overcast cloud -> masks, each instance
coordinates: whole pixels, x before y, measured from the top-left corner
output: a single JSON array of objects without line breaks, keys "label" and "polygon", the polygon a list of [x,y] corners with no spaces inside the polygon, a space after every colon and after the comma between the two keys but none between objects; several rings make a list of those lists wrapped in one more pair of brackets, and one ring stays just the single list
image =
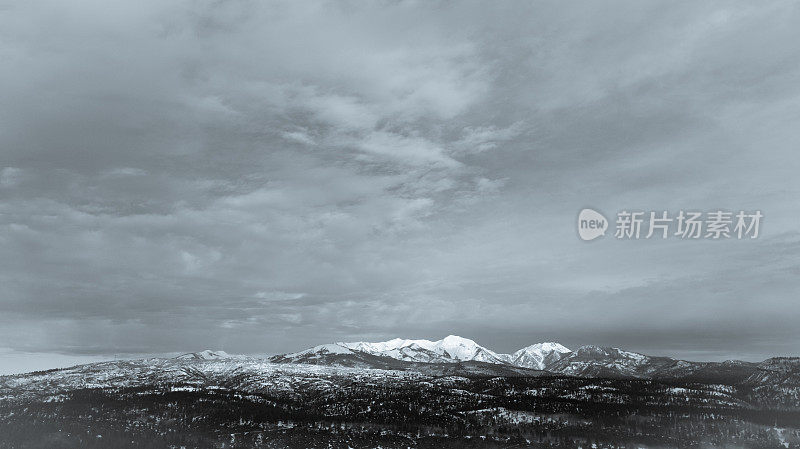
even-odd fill
[{"label": "overcast cloud", "polygon": [[[59,353],[68,357],[220,349],[233,353],[277,353],[338,340],[382,340],[398,336],[437,339],[454,332],[494,349],[507,352],[538,341],[558,341],[570,347],[592,343],[694,359],[762,359],[772,355],[800,355],[800,223],[800,125],[800,6],[795,2],[466,2],[54,1],[0,2],[0,348],[0,363],[17,363],[20,353]],[[577,239],[574,220],[582,207],[593,207],[611,216],[620,210],[761,210],[764,216],[759,239],[716,241]]]}]

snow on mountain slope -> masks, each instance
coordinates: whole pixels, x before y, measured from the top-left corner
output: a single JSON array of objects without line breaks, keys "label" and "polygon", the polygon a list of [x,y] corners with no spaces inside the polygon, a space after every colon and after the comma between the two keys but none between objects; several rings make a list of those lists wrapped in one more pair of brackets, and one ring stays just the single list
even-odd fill
[{"label": "snow on mountain slope", "polygon": [[571,375],[595,377],[645,377],[675,364],[676,360],[665,357],[653,357],[612,347],[602,347],[591,345],[586,345],[567,355],[560,360],[548,366],[549,370]]},{"label": "snow on mountain slope", "polygon": [[188,353],[177,356],[176,359],[180,359],[187,360],[191,359],[204,360],[209,360],[229,358],[232,356],[223,351],[202,350],[198,352]]},{"label": "snow on mountain slope", "polygon": [[405,361],[431,363],[452,363],[473,361],[518,366],[526,368],[543,369],[547,364],[561,359],[565,353],[569,353],[569,349],[557,343],[542,343],[524,348],[512,354],[497,353],[482,346],[471,339],[450,335],[440,340],[434,341],[422,339],[405,339],[397,338],[382,342],[342,342],[314,347],[297,353],[276,356],[275,360],[288,361],[306,361],[315,354],[329,354],[333,351],[346,350]]},{"label": "snow on mountain slope", "polygon": [[415,347],[427,350],[433,350],[436,343],[428,340],[417,340],[396,338],[388,341],[372,343],[368,342],[336,343],[338,344],[359,351],[370,353],[384,352],[409,347]]},{"label": "snow on mountain slope", "polygon": [[538,369],[544,369],[561,359],[567,354],[572,353],[569,349],[558,343],[552,342],[546,342],[544,343],[538,343],[519,350],[512,354],[510,363],[516,366],[526,367]]},{"label": "snow on mountain slope", "polygon": [[461,361],[479,361],[491,363],[505,363],[505,361],[494,352],[479,345],[472,340],[454,335],[449,335],[443,339],[435,342],[437,348],[440,348],[454,359]]},{"label": "snow on mountain slope", "polygon": [[350,349],[338,343],[326,344],[316,346],[299,352],[274,356],[269,359],[281,363],[296,363],[319,364],[334,364],[333,360],[340,360],[345,361],[344,366],[355,366],[354,360],[359,360],[364,352]]},{"label": "snow on mountain slope", "polygon": [[388,341],[375,343],[367,342],[344,342],[336,344],[358,351],[374,355],[385,356],[407,361],[436,362],[447,362],[473,360],[469,357],[477,352],[479,347],[474,341],[454,336],[450,336],[438,341],[404,339],[396,338]]},{"label": "snow on mountain slope", "polygon": [[371,369],[358,366],[351,367],[304,364],[281,364],[271,363],[261,358],[242,356],[228,358],[213,359],[183,358],[156,358],[102,362],[17,375],[0,376],[0,405],[5,401],[57,398],[63,393],[80,389],[153,388],[185,388],[190,385],[212,389],[227,388],[243,391],[276,394],[293,394],[298,388],[330,389],[331,382],[340,379],[365,385],[383,379],[390,383],[407,380],[426,379],[426,375],[413,371],[397,371],[389,369]]},{"label": "snow on mountain slope", "polygon": [[401,339],[397,338],[389,341],[375,343],[365,342],[352,342],[348,343],[342,342],[336,344],[357,351],[373,355],[391,357],[399,360],[431,363],[444,362],[452,362],[453,358],[434,342],[427,340],[419,340]]},{"label": "snow on mountain slope", "polygon": [[349,354],[354,352],[341,344],[334,344],[327,344],[316,346],[312,348],[297,353],[298,355],[315,354],[323,353],[332,354]]},{"label": "snow on mountain slope", "polygon": [[406,361],[427,362],[442,362],[477,361],[491,363],[504,364],[509,361],[509,356],[496,353],[479,345],[472,340],[454,335],[450,335],[438,341],[401,339],[397,338],[388,341],[375,343],[363,342],[337,343],[345,347],[375,355],[386,356]]},{"label": "snow on mountain slope", "polygon": [[431,363],[445,363],[454,361],[450,356],[439,351],[424,348],[417,344],[411,344],[411,345],[384,351],[370,352],[370,354],[390,357],[405,361],[409,361]]}]

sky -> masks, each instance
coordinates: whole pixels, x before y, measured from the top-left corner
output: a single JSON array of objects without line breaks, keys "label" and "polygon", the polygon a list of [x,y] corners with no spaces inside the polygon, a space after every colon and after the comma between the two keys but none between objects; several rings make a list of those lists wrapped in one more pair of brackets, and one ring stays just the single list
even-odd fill
[{"label": "sky", "polygon": [[[761,359],[776,355],[800,355],[800,202],[800,45],[800,5],[793,1],[741,2],[496,2],[156,1],[0,1],[0,320],[0,372],[113,357],[213,349],[245,354],[274,354],[334,341],[379,341],[397,337],[438,339],[454,333],[504,353],[541,341],[557,341],[571,348],[590,343],[694,360]],[[615,239],[612,231],[589,243],[577,238],[576,216],[586,206],[600,211],[613,222],[618,211],[760,211],[764,216],[757,239]]]}]

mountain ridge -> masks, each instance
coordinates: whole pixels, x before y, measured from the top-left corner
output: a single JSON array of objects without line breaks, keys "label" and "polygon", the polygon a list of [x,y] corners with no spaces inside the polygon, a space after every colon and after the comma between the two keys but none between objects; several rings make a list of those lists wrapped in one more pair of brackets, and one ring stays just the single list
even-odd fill
[{"label": "mountain ridge", "polygon": [[523,368],[542,370],[546,364],[561,358],[571,350],[560,344],[553,342],[538,343],[528,346],[510,354],[499,353],[478,344],[473,340],[455,335],[450,335],[435,341],[423,339],[407,339],[397,338],[380,342],[340,342],[319,346],[294,353],[280,355],[282,359],[308,360],[317,352],[348,354],[349,350],[411,362],[437,363],[478,362],[515,366]]},{"label": "mountain ridge", "polygon": [[341,366],[355,366],[381,368],[393,365],[393,361],[410,362],[416,369],[429,363],[444,366],[450,364],[479,363],[496,366],[499,371],[506,367],[534,370],[555,375],[596,378],[671,379],[688,380],[707,383],[736,384],[746,382],[758,384],[768,380],[794,385],[800,377],[800,358],[771,358],[759,363],[730,360],[722,362],[699,362],[682,360],[664,356],[653,356],[609,346],[584,345],[573,351],[556,342],[536,343],[509,354],[498,353],[482,346],[470,339],[452,335],[436,341],[397,338],[381,342],[342,342],[318,346],[301,351],[273,356],[269,360],[275,363],[293,363]]}]

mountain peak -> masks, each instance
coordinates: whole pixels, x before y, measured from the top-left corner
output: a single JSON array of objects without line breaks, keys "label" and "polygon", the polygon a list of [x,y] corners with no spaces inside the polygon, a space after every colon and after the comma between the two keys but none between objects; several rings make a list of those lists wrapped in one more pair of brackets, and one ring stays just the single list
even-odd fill
[{"label": "mountain peak", "polygon": [[480,346],[472,340],[454,335],[448,335],[448,336],[436,342],[436,347],[442,349],[453,358],[460,361],[467,361],[472,360],[492,362],[496,361],[503,362],[494,352]]},{"label": "mountain peak", "polygon": [[552,342],[544,342],[528,346],[517,351],[511,355],[511,361],[514,365],[540,369],[544,369],[549,365],[561,359],[567,354],[571,352],[568,348],[558,343]]},{"label": "mountain peak", "polygon": [[449,335],[438,341],[445,345],[453,345],[474,346],[479,346],[476,342],[470,339],[462,337],[455,335]]}]

